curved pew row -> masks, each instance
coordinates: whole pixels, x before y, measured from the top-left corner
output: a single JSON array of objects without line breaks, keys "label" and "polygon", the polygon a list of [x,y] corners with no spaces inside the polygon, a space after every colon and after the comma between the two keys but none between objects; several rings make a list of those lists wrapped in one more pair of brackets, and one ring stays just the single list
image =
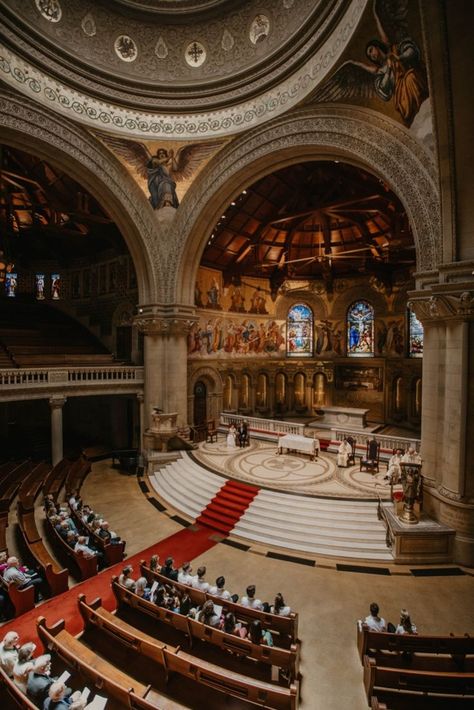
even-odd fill
[{"label": "curved pew row", "polygon": [[[0,666],[0,686],[5,690],[8,697],[18,708],[27,708],[27,710],[37,710],[37,706],[21,691],[11,678],[10,679]],[[9,704],[8,707],[12,707]]]},{"label": "curved pew row", "polygon": [[44,480],[42,490],[43,496],[52,495],[55,502],[56,502],[67,475],[72,464],[70,460],[66,459],[62,459],[59,463],[54,466]]},{"label": "curved pew row", "polygon": [[[293,643],[298,643],[298,614],[293,612],[288,616],[281,616],[243,606],[243,605],[226,600],[225,605],[229,612],[234,613],[238,621],[242,621],[246,623],[250,623],[256,619],[260,621],[263,627],[271,632],[279,634],[282,639],[288,639]],[[145,577],[151,585],[155,580],[162,584],[173,585],[175,588],[188,593],[194,605],[198,606],[202,606],[207,599],[218,605],[222,605],[222,599],[187,585],[173,581],[157,572],[153,571],[146,565],[145,561],[141,561],[140,565],[141,575]]]},{"label": "curved pew row", "polygon": [[220,648],[225,652],[230,652],[270,666],[275,666],[288,674],[289,682],[294,681],[298,678],[299,668],[299,645],[293,645],[288,649],[257,644],[251,642],[248,638],[244,639],[209,626],[199,621],[156,605],[152,602],[146,600],[119,584],[115,576],[112,580],[112,589],[116,599],[118,608],[128,607],[165,624],[180,632],[188,640],[191,648],[194,640],[204,641]]},{"label": "curved pew row", "polygon": [[48,517],[46,520],[47,529],[50,535],[53,544],[58,552],[67,559],[72,562],[72,568],[71,572],[75,571],[75,576],[78,576],[80,580],[85,580],[97,574],[98,570],[98,561],[96,556],[88,558],[79,552],[75,552],[60,535]]},{"label": "curved pew row", "polygon": [[80,491],[84,480],[91,470],[91,465],[90,461],[83,457],[80,457],[72,464],[67,473],[65,480],[65,490],[66,502],[76,491]]},{"label": "curved pew row", "polygon": [[133,647],[135,653],[156,663],[164,670],[167,681],[170,673],[175,673],[200,685],[208,686],[228,696],[232,696],[253,704],[277,710],[295,710],[298,703],[298,682],[287,688],[250,678],[240,673],[232,672],[183,651],[179,648],[161,642],[125,622],[101,607],[101,600],[97,599],[89,605],[82,593],[79,597],[79,610],[84,620],[85,628],[92,626],[126,648]]},{"label": "curved pew row", "polygon": [[108,566],[112,566],[120,562],[124,559],[124,554],[126,543],[124,540],[117,543],[113,543],[107,542],[97,534],[95,532],[88,524],[84,523],[82,519],[75,510],[70,507],[70,514],[74,521],[78,529],[83,531],[83,532],[104,555]]}]

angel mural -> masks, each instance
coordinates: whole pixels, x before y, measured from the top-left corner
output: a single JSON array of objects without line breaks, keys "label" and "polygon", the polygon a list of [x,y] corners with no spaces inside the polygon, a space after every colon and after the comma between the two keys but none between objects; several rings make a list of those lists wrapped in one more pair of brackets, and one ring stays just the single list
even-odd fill
[{"label": "angel mural", "polygon": [[134,168],[141,177],[147,179],[150,203],[155,210],[167,207],[177,208],[180,204],[176,191],[176,183],[191,178],[203,160],[211,156],[217,148],[222,145],[222,141],[216,141],[204,143],[192,143],[181,147],[175,153],[173,149],[158,148],[154,156],[145,144],[100,133],[100,139]]},{"label": "angel mural", "polygon": [[366,56],[370,64],[353,60],[345,61],[332,77],[316,93],[314,97],[317,101],[329,101],[378,98],[386,102],[392,101],[407,128],[411,125],[423,102],[429,95],[427,76],[419,47],[409,33],[407,20],[409,0],[373,0],[373,11],[378,31],[380,37],[371,39],[366,46]]}]

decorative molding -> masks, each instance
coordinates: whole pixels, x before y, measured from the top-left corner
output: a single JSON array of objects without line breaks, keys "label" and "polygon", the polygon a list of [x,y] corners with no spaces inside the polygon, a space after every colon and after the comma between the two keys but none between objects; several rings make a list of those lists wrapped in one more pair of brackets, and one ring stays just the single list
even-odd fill
[{"label": "decorative molding", "polygon": [[51,397],[50,396],[49,402],[50,408],[53,409],[62,409],[67,401],[67,398],[62,396],[55,395]]},{"label": "decorative molding", "polygon": [[417,250],[417,266],[419,270],[434,269],[442,259],[440,205],[437,173],[433,158],[403,126],[375,111],[358,107],[325,106],[305,109],[281,117],[235,140],[220,151],[216,159],[211,160],[185,195],[168,234],[169,249],[164,257],[166,273],[174,276],[174,284],[168,281],[166,298],[173,299],[177,293],[183,300],[192,303],[195,275],[203,248],[213,227],[225,206],[243,189],[260,177],[292,162],[332,157],[338,157],[360,165],[379,176],[388,183],[404,204],[410,220]]},{"label": "decorative molding", "polygon": [[472,319],[474,316],[474,297],[472,292],[468,291],[464,291],[458,295],[448,294],[438,294],[430,296],[429,298],[415,299],[410,300],[407,305],[415,314],[421,322],[442,321],[447,320]]},{"label": "decorative molding", "polygon": [[[192,106],[186,95],[164,98],[165,92],[161,86],[161,98],[156,100],[155,113],[149,113],[149,106],[155,102],[149,91],[145,98],[127,86],[127,92],[106,90],[106,82],[99,83],[70,69],[71,64],[63,66],[52,57],[50,61],[35,47],[5,24],[4,33],[9,39],[9,46],[0,42],[0,75],[8,85],[53,110],[91,127],[136,138],[185,140],[228,135],[244,131],[269,120],[302,102],[329,73],[341,57],[361,19],[368,0],[352,0],[348,5],[338,2],[304,46],[290,53],[282,66],[260,72],[254,67],[254,81],[250,75],[231,92],[210,91]],[[176,63],[170,52],[168,59],[173,61],[174,79],[180,65],[187,66],[184,61]],[[38,64],[48,67],[55,63],[55,71],[39,69]],[[335,16],[340,18],[335,28],[330,25]],[[195,80],[188,93],[196,95]],[[142,111],[140,102],[147,101],[147,108]],[[315,47],[315,36],[324,42]],[[234,66],[229,74],[230,81],[236,72]],[[17,46],[17,51],[12,51],[11,46]],[[214,45],[220,46],[217,37]],[[128,84],[128,76],[122,80]],[[220,66],[219,82],[222,75]]]},{"label": "decorative molding", "polygon": [[148,314],[144,313],[134,317],[134,324],[142,334],[151,336],[164,335],[187,335],[190,330],[198,321],[189,318],[165,317],[154,314]]}]

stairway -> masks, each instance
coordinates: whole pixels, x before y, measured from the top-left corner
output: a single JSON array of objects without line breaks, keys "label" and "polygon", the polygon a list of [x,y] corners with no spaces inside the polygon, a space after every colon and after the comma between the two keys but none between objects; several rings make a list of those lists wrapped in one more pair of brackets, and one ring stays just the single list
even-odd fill
[{"label": "stairway", "polygon": [[392,561],[392,556],[385,543],[385,526],[377,517],[377,502],[309,497],[256,488],[245,483],[229,480],[206,469],[182,452],[181,457],[154,474],[150,481],[158,494],[175,508],[197,522],[213,528],[223,534],[237,536],[249,543],[254,542],[317,555],[363,560]]}]

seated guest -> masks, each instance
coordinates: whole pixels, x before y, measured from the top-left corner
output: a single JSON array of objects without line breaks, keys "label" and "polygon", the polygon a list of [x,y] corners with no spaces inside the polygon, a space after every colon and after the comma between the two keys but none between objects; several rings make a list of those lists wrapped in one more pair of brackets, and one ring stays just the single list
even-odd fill
[{"label": "seated guest", "polygon": [[338,449],[337,458],[337,465],[341,467],[347,467],[349,457],[352,453],[352,448],[350,444],[346,438],[344,438],[340,445]]},{"label": "seated guest", "polygon": [[77,533],[71,530],[68,530],[66,538],[66,542],[70,548],[74,550],[77,542],[78,541],[78,537]]},{"label": "seated guest", "polygon": [[7,559],[7,568],[4,573],[3,578],[8,585],[13,584],[20,589],[24,589],[30,585],[34,585],[35,601],[38,602],[43,599],[40,590],[42,583],[42,578],[36,573],[24,573],[19,568],[20,566],[18,558],[13,556]]},{"label": "seated guest", "polygon": [[49,685],[48,696],[45,700],[43,706],[44,710],[70,710],[71,706],[78,710],[85,707],[85,703],[81,701],[81,693],[79,690],[69,695],[71,692],[62,681],[56,680]]},{"label": "seated guest", "polygon": [[98,535],[103,539],[108,542],[115,543],[120,543],[120,537],[113,531],[109,530],[109,524],[107,521],[103,521],[97,525],[99,525],[98,531]]},{"label": "seated guest", "polygon": [[77,528],[76,525],[73,520],[66,511],[62,511],[59,515],[60,519],[68,525],[69,529],[74,531],[77,532]]},{"label": "seated guest", "polygon": [[136,582],[131,576],[133,569],[132,565],[128,565],[123,568],[122,572],[119,576],[118,581],[124,587],[133,591],[135,590]]},{"label": "seated guest", "polygon": [[[0,553],[0,575],[4,576],[3,575],[5,571],[8,567],[8,564],[7,559],[8,561],[7,553],[4,551]],[[33,574],[34,572],[29,570],[26,566],[22,565],[19,565],[19,570],[24,573],[26,574],[30,573]]]},{"label": "seated guest", "polygon": [[243,606],[252,608],[254,609],[263,610],[263,604],[261,600],[255,597],[256,588],[255,585],[249,585],[246,590],[246,596],[242,596],[240,602]]},{"label": "seated guest", "polygon": [[199,612],[197,616],[197,621],[216,628],[219,626],[220,621],[220,617],[216,614],[214,609],[214,605],[212,601],[208,600],[204,604],[202,608]]},{"label": "seated guest", "polygon": [[402,609],[400,613],[400,621],[395,631],[396,634],[417,634],[417,629],[415,625],[411,621],[409,613],[406,609]]},{"label": "seated guest", "polygon": [[0,644],[0,665],[4,672],[10,677],[12,677],[15,664],[18,662],[18,655],[19,645],[18,647],[19,637],[18,633],[14,631],[10,631],[4,636],[3,640]]},{"label": "seated guest", "polygon": [[193,577],[192,586],[194,588],[202,590],[200,591],[208,592],[210,585],[206,582],[204,578],[206,573],[206,566],[202,566],[197,569],[197,574]]},{"label": "seated guest", "polygon": [[77,532],[77,530],[73,530],[69,525],[67,521],[63,520],[56,526],[58,532],[62,539],[67,540],[67,537],[69,532],[73,532],[75,535]]},{"label": "seated guest", "polygon": [[174,561],[172,557],[168,557],[165,561],[165,565],[162,566],[160,573],[164,576],[174,581],[178,581],[178,571],[173,566],[173,561]]},{"label": "seated guest", "polygon": [[277,593],[275,597],[274,604],[270,609],[271,613],[282,616],[289,616],[291,612],[291,608],[285,605],[285,602],[281,593]]},{"label": "seated guest", "polygon": [[47,514],[51,511],[55,514],[59,513],[58,512],[58,506],[54,499],[53,495],[49,494],[47,494],[44,499],[44,509],[46,514]]},{"label": "seated guest", "polygon": [[159,555],[154,555],[153,554],[150,560],[150,570],[155,572],[159,571]]},{"label": "seated guest", "polygon": [[379,607],[377,603],[373,602],[370,605],[370,614],[365,618],[364,623],[368,626],[370,630],[375,631],[383,632],[387,631],[387,626],[385,620],[379,616]]},{"label": "seated guest", "polygon": [[87,559],[96,556],[96,551],[87,545],[86,538],[85,536],[79,536],[75,545],[74,550],[77,553],[81,553]]},{"label": "seated guest", "polygon": [[394,453],[389,460],[387,473],[384,479],[388,479],[394,486],[398,483],[400,479],[401,473],[400,463],[402,459],[402,449],[396,449]]},{"label": "seated guest", "polygon": [[150,599],[150,593],[151,589],[148,587],[147,578],[143,577],[139,577],[135,583],[135,588],[134,590],[136,595],[145,599],[148,600]]},{"label": "seated guest", "polygon": [[238,636],[241,638],[246,638],[247,634],[247,628],[239,622],[237,622],[234,614],[229,611],[220,621],[219,628],[225,632],[231,634]]},{"label": "seated guest", "polygon": [[32,642],[21,645],[18,651],[18,659],[13,668],[13,680],[16,686],[20,688],[25,695],[27,691],[27,683],[30,671],[32,671],[34,666],[33,654],[36,649],[36,644]]},{"label": "seated guest", "polygon": [[249,629],[249,638],[252,643],[270,646],[273,646],[273,638],[270,632],[262,627],[261,622],[256,619],[251,622]]},{"label": "seated guest", "polygon": [[77,510],[77,508],[82,506],[82,503],[79,491],[76,491],[69,499],[68,503],[73,510]]},{"label": "seated guest", "polygon": [[186,616],[190,614],[192,606],[192,601],[190,596],[187,592],[183,592],[181,596],[179,607],[179,613]]},{"label": "seated guest", "polygon": [[193,578],[194,578],[191,574],[192,570],[191,566],[189,562],[185,562],[182,567],[178,574],[178,581],[182,584],[192,585]]},{"label": "seated guest", "polygon": [[223,600],[227,600],[231,599],[231,595],[225,588],[225,579],[223,576],[219,576],[216,580],[216,585],[209,588],[209,594],[222,598]]},{"label": "seated guest", "polygon": [[412,463],[421,464],[422,462],[421,458],[419,454],[414,447],[409,447],[408,451],[402,456],[401,461],[403,463]]},{"label": "seated guest", "polygon": [[27,683],[27,695],[38,707],[42,708],[47,697],[49,688],[55,679],[51,677],[51,658],[50,654],[46,654],[40,656],[35,659],[33,668],[29,675]]}]

